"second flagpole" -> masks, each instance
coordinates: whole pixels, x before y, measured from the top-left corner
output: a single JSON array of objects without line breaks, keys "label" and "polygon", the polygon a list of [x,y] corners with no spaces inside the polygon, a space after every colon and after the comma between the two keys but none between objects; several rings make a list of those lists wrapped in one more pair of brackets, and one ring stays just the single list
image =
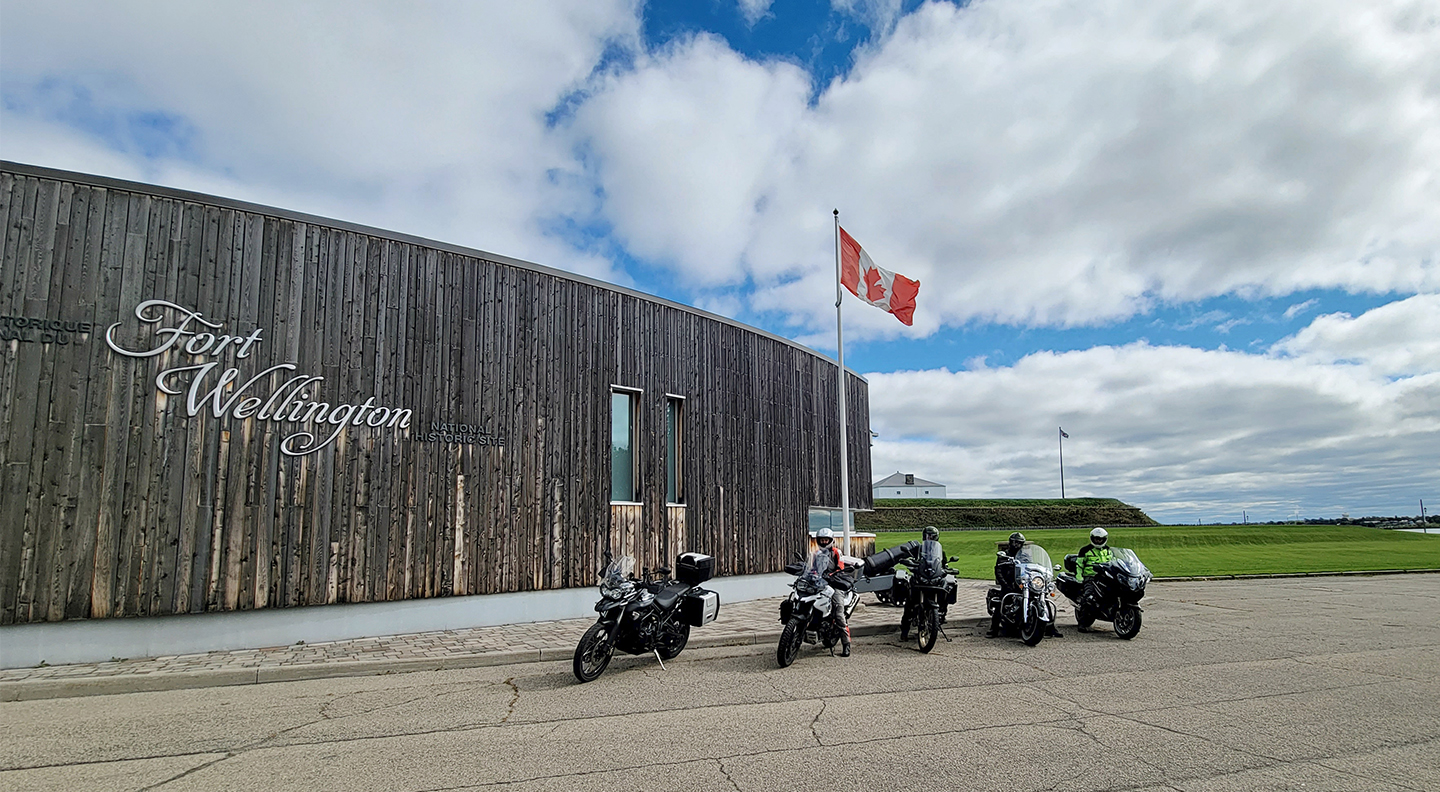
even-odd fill
[{"label": "second flagpole", "polygon": [[843,298],[841,274],[840,228],[838,224],[838,209],[833,210],[834,222],[836,276],[837,348],[839,369],[837,381],[840,439],[840,470],[841,502],[843,533],[843,550],[846,555],[851,555],[851,519],[848,488],[848,441],[846,395],[846,381],[843,351],[843,336],[841,314]]}]

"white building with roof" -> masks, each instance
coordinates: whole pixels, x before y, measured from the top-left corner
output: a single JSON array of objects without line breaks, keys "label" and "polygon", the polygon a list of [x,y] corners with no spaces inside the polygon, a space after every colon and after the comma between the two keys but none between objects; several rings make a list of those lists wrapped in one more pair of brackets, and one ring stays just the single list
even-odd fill
[{"label": "white building with roof", "polygon": [[877,500],[903,498],[946,498],[946,485],[919,478],[913,474],[897,472],[877,482],[872,485],[873,497]]}]

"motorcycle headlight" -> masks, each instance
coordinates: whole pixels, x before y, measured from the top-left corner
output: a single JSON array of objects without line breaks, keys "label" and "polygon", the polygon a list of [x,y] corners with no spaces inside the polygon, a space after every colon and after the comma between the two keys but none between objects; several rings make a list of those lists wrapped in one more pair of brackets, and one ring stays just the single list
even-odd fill
[{"label": "motorcycle headlight", "polygon": [[1028,580],[1028,584],[1031,590],[1038,593],[1044,590],[1045,584],[1043,577],[1037,575],[1035,576],[1031,576]]}]

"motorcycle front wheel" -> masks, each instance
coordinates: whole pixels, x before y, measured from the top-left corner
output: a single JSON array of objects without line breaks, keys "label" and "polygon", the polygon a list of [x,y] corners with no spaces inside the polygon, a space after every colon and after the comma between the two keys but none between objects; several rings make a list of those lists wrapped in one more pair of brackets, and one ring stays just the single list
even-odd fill
[{"label": "motorcycle front wheel", "polygon": [[922,653],[928,653],[934,648],[938,634],[939,624],[938,611],[932,608],[928,608],[922,611],[917,627],[918,647]]},{"label": "motorcycle front wheel", "polygon": [[1138,632],[1141,626],[1141,613],[1137,607],[1127,605],[1122,607],[1118,610],[1112,623],[1117,637],[1126,640],[1132,639]]},{"label": "motorcycle front wheel", "polygon": [[687,645],[691,627],[688,623],[672,622],[661,637],[656,646],[657,651],[662,660],[669,660],[679,655]]},{"label": "motorcycle front wheel", "polygon": [[597,622],[588,629],[579,642],[575,650],[572,667],[575,677],[582,683],[592,681],[600,676],[608,665],[613,654],[613,648],[609,639],[609,631],[604,624]]},{"label": "motorcycle front wheel", "polygon": [[1045,633],[1045,624],[1041,618],[1037,608],[1032,608],[1029,617],[1021,629],[1021,638],[1023,643],[1028,646],[1035,646],[1041,641]]},{"label": "motorcycle front wheel", "polygon": [[779,666],[783,668],[790,666],[796,659],[803,637],[803,626],[798,619],[792,619],[783,630],[777,648],[776,658]]},{"label": "motorcycle front wheel", "polygon": [[907,604],[902,614],[900,628],[900,640],[903,642],[908,640],[911,627],[911,622],[912,608]]}]

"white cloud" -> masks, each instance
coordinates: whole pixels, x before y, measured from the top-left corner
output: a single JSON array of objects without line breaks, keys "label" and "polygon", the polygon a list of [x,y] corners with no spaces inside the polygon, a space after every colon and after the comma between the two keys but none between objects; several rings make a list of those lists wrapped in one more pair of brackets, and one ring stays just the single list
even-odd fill
[{"label": "white cloud", "polygon": [[757,63],[744,59],[715,37],[703,35],[675,43],[664,51],[641,58],[635,69],[604,80],[576,114],[572,130],[593,157],[595,174],[605,193],[604,215],[613,225],[615,234],[633,253],[669,266],[693,284],[733,283],[743,278],[745,249],[754,234],[754,222],[763,211],[761,190],[779,154],[777,148],[800,119],[810,80],[800,68],[783,62]]},{"label": "white cloud", "polygon": [[1312,298],[1299,303],[1290,305],[1284,312],[1284,319],[1289,320],[1308,311],[1319,303],[1318,299]]},{"label": "white cloud", "polygon": [[960,497],[1059,495],[1056,426],[1064,426],[1072,438],[1065,443],[1067,495],[1117,497],[1145,507],[1161,520],[1238,519],[1243,508],[1255,519],[1283,519],[1298,508],[1303,516],[1388,513],[1435,493],[1434,449],[1440,446],[1440,351],[1436,350],[1435,296],[1390,303],[1356,318],[1325,316],[1267,355],[1133,344],[1061,353],[1035,352],[1012,365],[957,372],[938,370],[869,374],[872,423],[881,436],[872,450],[873,470],[922,470]]},{"label": "white cloud", "polygon": [[1378,376],[1407,376],[1440,371],[1440,294],[1422,294],[1381,306],[1355,318],[1343,313],[1320,316],[1300,332],[1276,344],[1276,350],[1302,360],[1320,363],[1353,362],[1364,366]]},{"label": "white cloud", "polygon": [[[634,249],[703,282],[756,280],[758,310],[781,310],[817,329],[828,321],[832,206],[880,265],[923,281],[914,335],[975,319],[1023,323],[1084,324],[1133,315],[1158,300],[1185,301],[1221,294],[1283,294],[1304,289],[1432,291],[1440,287],[1440,6],[1432,0],[1376,3],[1220,0],[982,0],[964,8],[933,2],[898,20],[891,35],[862,51],[849,77],[826,86],[812,107],[793,69],[745,61],[711,40],[661,53],[611,79],[576,133],[593,138],[604,210]],[[858,320],[861,334],[907,332],[884,316]],[[677,187],[688,175],[696,189]]]},{"label": "white cloud", "polygon": [[[227,195],[399,230],[599,274],[610,274],[608,263],[545,235],[547,222],[586,210],[585,197],[562,179],[574,166],[566,140],[547,133],[546,113],[565,95],[584,84],[608,44],[634,47],[638,24],[634,0],[605,0],[579,4],[559,2],[406,4],[347,2],[310,3],[68,2],[6,4],[3,34],[5,156],[37,164],[139,178],[197,190],[225,184]],[[166,130],[181,132],[182,144],[170,145]]]},{"label": "white cloud", "polygon": [[749,26],[753,26],[761,19],[767,15],[774,0],[738,0],[738,4],[741,15]]}]

